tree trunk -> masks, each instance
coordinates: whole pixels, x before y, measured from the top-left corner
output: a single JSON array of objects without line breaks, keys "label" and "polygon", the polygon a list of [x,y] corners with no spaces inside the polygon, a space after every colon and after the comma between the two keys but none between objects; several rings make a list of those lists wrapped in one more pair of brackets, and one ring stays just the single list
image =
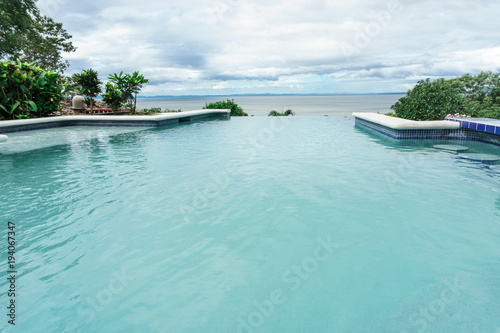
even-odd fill
[{"label": "tree trunk", "polygon": [[134,104],[133,111],[134,115],[136,112],[136,107],[137,97],[137,93],[135,93]]}]

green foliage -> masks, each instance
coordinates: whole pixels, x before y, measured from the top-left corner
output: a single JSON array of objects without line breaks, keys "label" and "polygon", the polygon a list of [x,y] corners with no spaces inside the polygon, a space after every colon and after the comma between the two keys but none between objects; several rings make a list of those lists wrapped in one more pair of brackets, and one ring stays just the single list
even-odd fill
[{"label": "green foliage", "polygon": [[434,81],[426,80],[419,81],[415,87],[391,107],[397,117],[414,120],[442,120],[446,115],[458,113],[473,117],[490,118],[500,119],[500,73],[482,72],[475,76],[468,74],[450,80],[440,79]]},{"label": "green foliage", "polygon": [[76,78],[73,76],[69,76],[64,78],[64,83],[65,81],[63,92],[66,98],[72,98],[76,95],[82,94],[82,89],[80,85],[76,82]]},{"label": "green foliage", "polygon": [[36,62],[42,69],[55,71],[61,73],[69,67],[69,61],[62,61],[62,52],[74,52],[76,49],[69,40],[72,38],[63,28],[61,23],[55,22],[50,18],[41,14],[36,5],[34,0],[13,0],[11,1],[0,1],[0,59],[11,60],[20,59],[21,61]]},{"label": "green foliage", "polygon": [[108,79],[112,82],[116,84],[122,92],[126,100],[130,101],[131,106],[133,101],[132,113],[135,113],[137,100],[137,95],[144,85],[150,81],[137,71],[132,74],[127,74],[123,75],[123,71],[118,74],[109,75]]},{"label": "green foliage", "polygon": [[231,111],[231,116],[248,116],[239,105],[234,102],[234,99],[228,99],[225,101],[220,101],[212,103],[206,103],[206,105],[202,108],[205,109],[230,109]]},{"label": "green foliage", "polygon": [[98,78],[98,73],[92,69],[84,70],[83,69],[82,73],[78,73],[73,75],[74,82],[75,82],[81,87],[81,91],[83,95],[88,97],[89,99],[91,109],[93,109],[93,98],[97,97],[101,92],[101,86],[102,82]]},{"label": "green foliage", "polygon": [[459,112],[467,114],[466,109],[466,100],[464,96],[458,93],[457,87],[454,83],[444,79],[440,79],[433,81],[427,79],[419,81],[415,87],[390,108],[394,110],[397,117],[413,120],[442,120],[447,114]]},{"label": "green foliage", "polygon": [[112,108],[114,113],[116,114],[118,110],[123,104],[125,100],[125,98],[120,88],[119,87],[108,82],[106,85],[106,90],[105,92],[102,96],[103,101],[107,104]]},{"label": "green foliage", "polygon": [[58,109],[59,102],[64,98],[62,81],[56,72],[43,70],[39,66],[25,62],[21,63],[18,59],[16,63],[8,61],[0,62],[0,119],[13,119],[18,118],[41,117],[47,116],[51,113]]},{"label": "green foliage", "polygon": [[158,113],[162,112],[162,109],[160,108],[151,108],[149,109],[145,108],[147,109],[142,109],[141,112],[144,113]]},{"label": "green foliage", "polygon": [[283,112],[279,112],[275,110],[273,110],[267,115],[270,116],[294,116],[295,114],[291,109],[287,109],[287,110]]},{"label": "green foliage", "polygon": [[162,108],[152,108],[148,109],[146,108],[139,111],[142,113],[148,114],[161,113],[173,113],[182,112],[181,109],[176,110],[167,108],[167,109],[162,110]]},{"label": "green foliage", "polygon": [[31,15],[32,13],[39,13],[34,0],[20,0],[16,1],[0,1],[0,59],[5,59],[16,54],[21,47],[22,47],[23,41],[32,28],[33,19]]}]

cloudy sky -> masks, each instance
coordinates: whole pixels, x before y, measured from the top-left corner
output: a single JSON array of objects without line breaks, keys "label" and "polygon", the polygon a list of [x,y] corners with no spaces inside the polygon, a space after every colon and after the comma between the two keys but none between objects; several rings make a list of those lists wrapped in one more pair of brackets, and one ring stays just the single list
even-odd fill
[{"label": "cloudy sky", "polygon": [[143,96],[166,95],[215,95],[257,93],[287,93],[310,94],[405,92],[419,80],[425,78],[452,77],[467,73],[477,73],[483,70],[500,71],[500,19],[500,2],[489,0],[455,0],[451,1],[421,0],[226,0],[87,0],[83,1],[63,0],[38,0],[38,6],[47,15],[64,24],[78,50],[66,56],[71,65],[68,75],[91,67],[96,69],[103,80],[111,73],[140,71],[151,81],[142,91]]}]

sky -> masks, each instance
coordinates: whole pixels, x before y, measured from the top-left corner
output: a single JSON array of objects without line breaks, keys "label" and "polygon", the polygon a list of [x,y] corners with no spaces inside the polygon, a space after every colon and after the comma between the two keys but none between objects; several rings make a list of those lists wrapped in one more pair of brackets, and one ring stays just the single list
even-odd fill
[{"label": "sky", "polygon": [[387,1],[359,0],[163,0],[40,0],[36,3],[44,14],[63,24],[64,28],[73,36],[72,41],[78,51],[63,56],[71,63],[67,75],[91,68],[98,70],[101,80],[106,81],[109,74],[138,71],[151,81],[141,91],[141,96],[160,96],[252,94],[340,94],[405,92],[421,79],[451,78],[467,73],[476,74],[482,71],[500,71],[500,19],[500,1],[482,0],[429,1],[425,0],[391,0]]}]

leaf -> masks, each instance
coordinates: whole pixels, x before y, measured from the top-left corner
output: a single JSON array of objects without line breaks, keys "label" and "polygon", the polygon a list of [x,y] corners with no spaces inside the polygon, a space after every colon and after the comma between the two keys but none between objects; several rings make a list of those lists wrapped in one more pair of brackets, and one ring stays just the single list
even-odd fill
[{"label": "leaf", "polygon": [[35,112],[39,111],[38,110],[38,108],[36,104],[32,101],[27,101],[25,102],[31,106],[31,110]]},{"label": "leaf", "polygon": [[12,114],[18,107],[20,103],[18,102],[16,102],[12,107],[10,112],[7,113]]}]

